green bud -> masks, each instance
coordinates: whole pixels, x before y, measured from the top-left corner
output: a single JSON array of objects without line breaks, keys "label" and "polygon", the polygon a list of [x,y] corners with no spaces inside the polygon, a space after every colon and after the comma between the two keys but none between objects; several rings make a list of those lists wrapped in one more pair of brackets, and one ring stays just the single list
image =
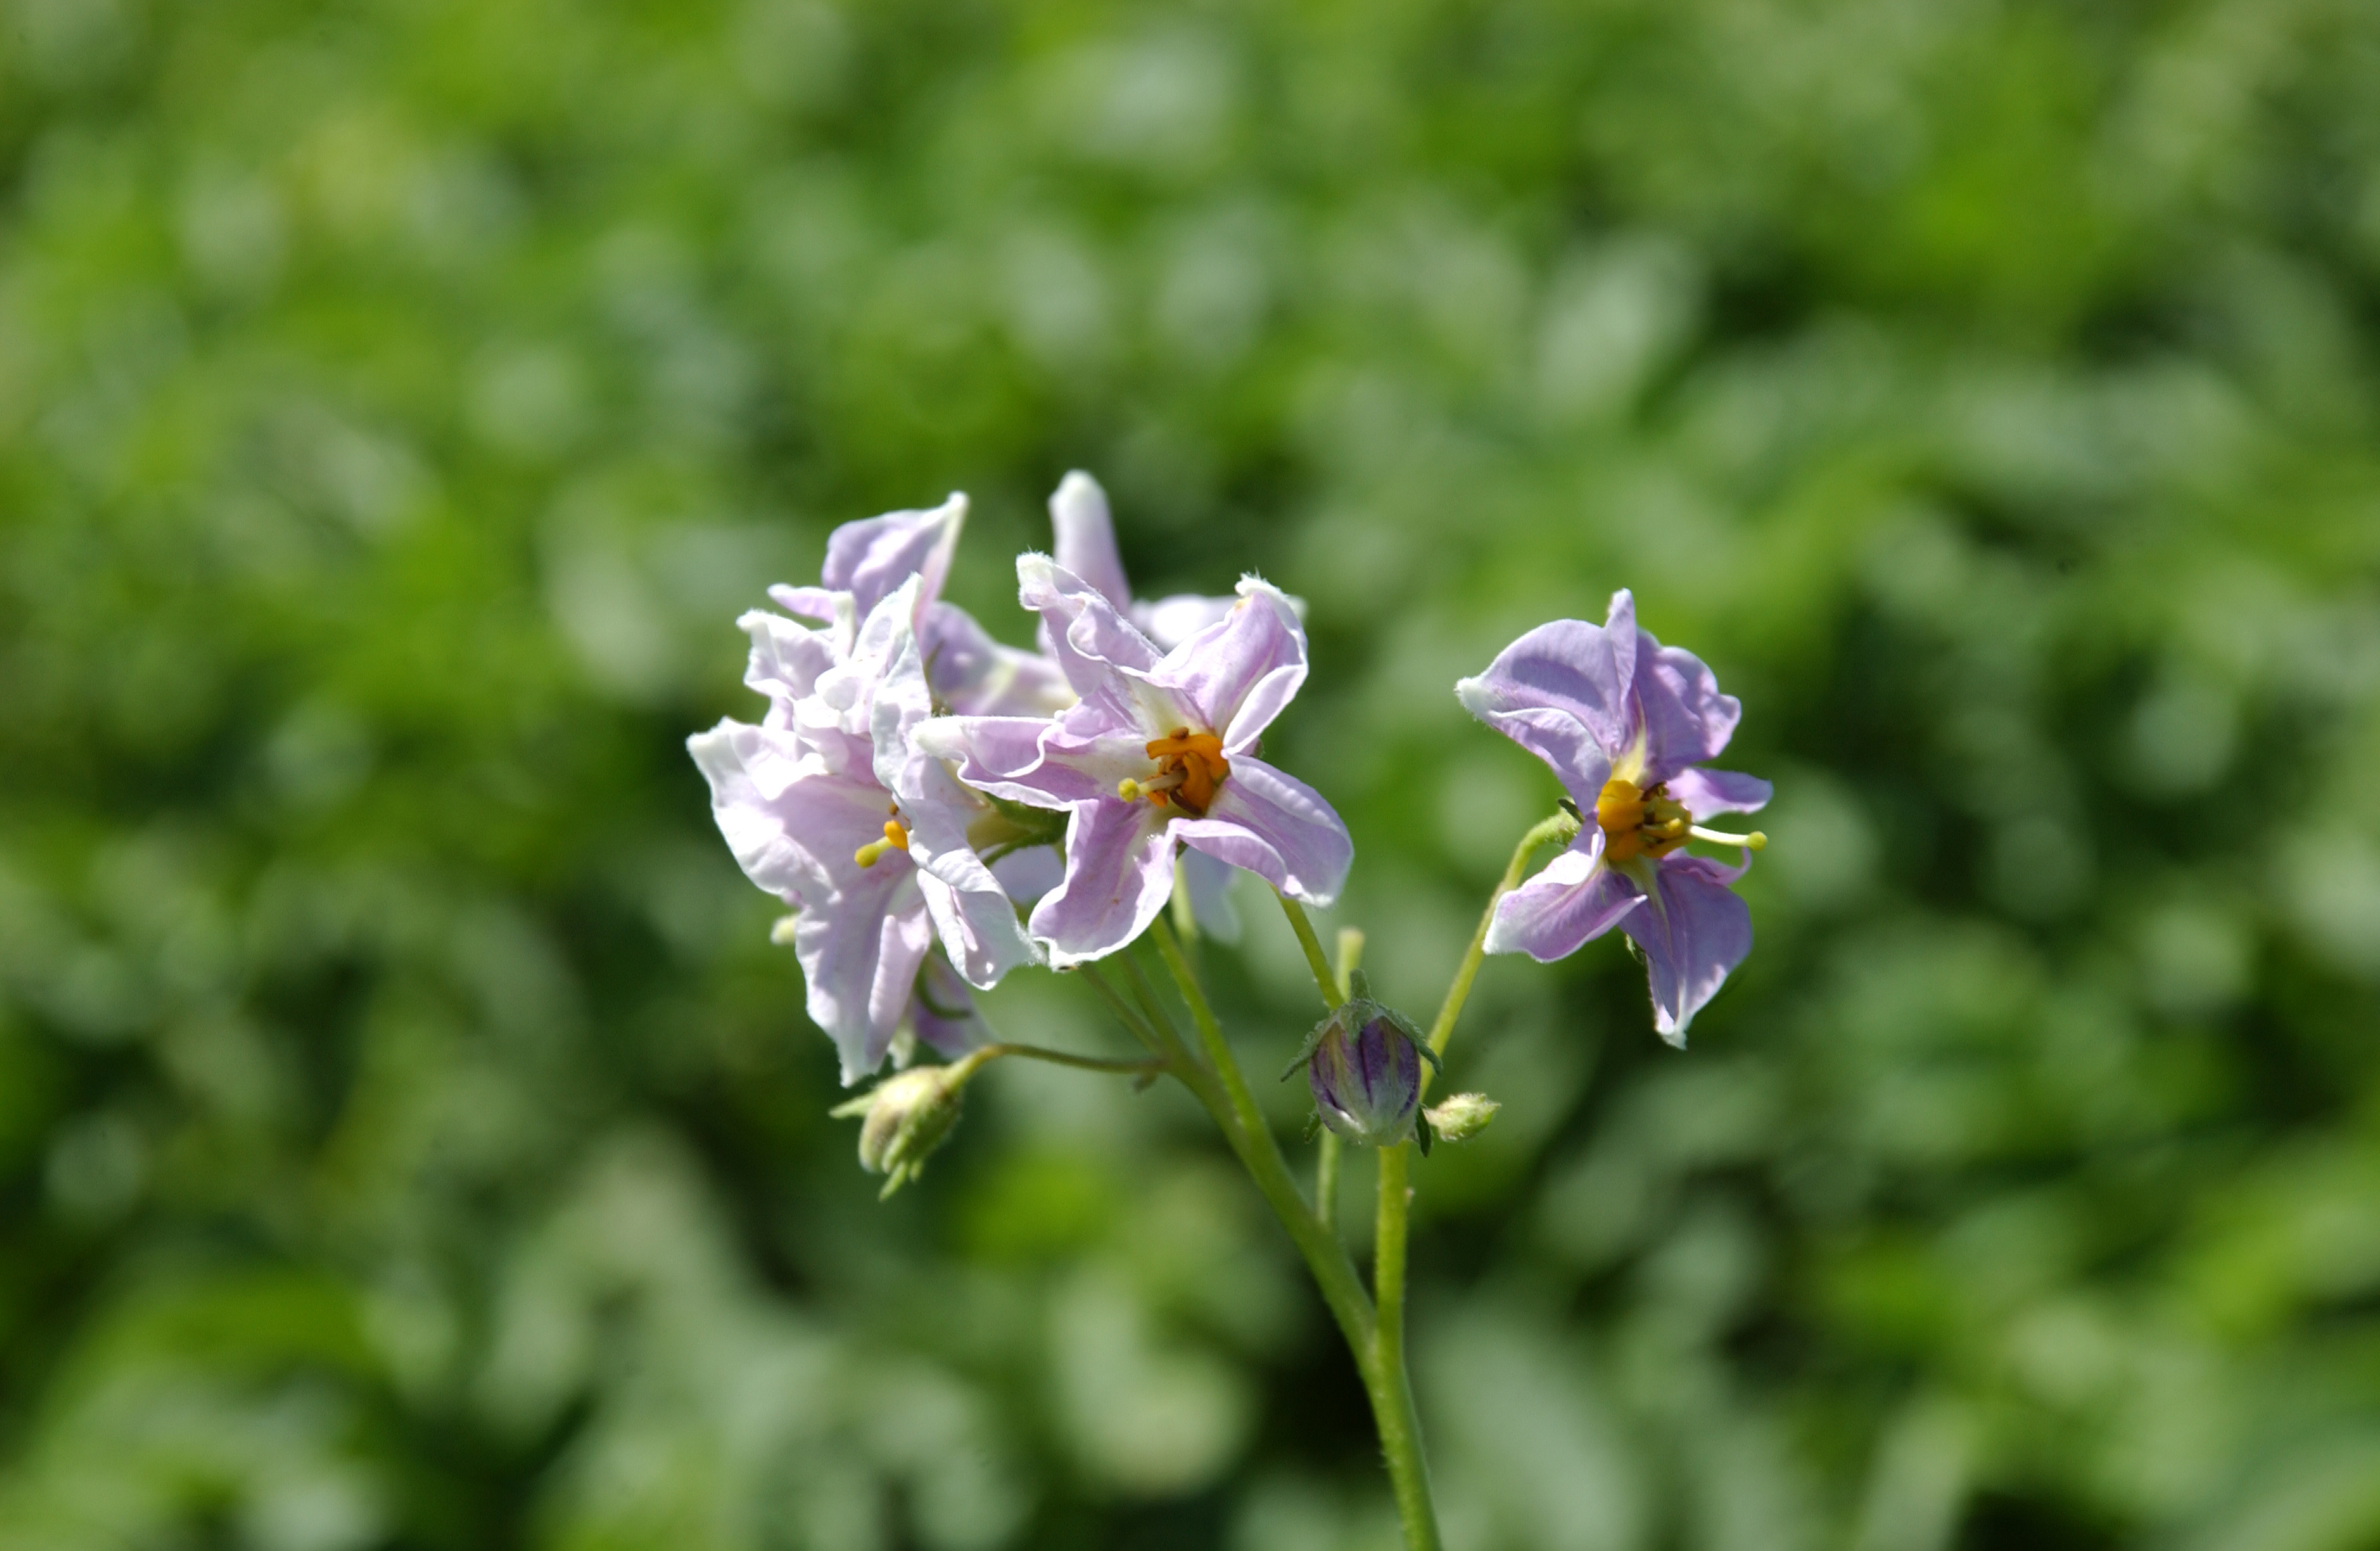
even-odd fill
[{"label": "green bud", "polygon": [[885,1197],[921,1174],[925,1159],[945,1141],[959,1118],[964,1084],[979,1062],[964,1062],[953,1065],[929,1065],[901,1071],[861,1096],[830,1111],[836,1118],[863,1118],[857,1150],[863,1169],[888,1176],[880,1198]]},{"label": "green bud", "polygon": [[1438,1141],[1459,1143],[1478,1135],[1500,1107],[1499,1102],[1476,1093],[1455,1094],[1425,1110],[1427,1121]]}]

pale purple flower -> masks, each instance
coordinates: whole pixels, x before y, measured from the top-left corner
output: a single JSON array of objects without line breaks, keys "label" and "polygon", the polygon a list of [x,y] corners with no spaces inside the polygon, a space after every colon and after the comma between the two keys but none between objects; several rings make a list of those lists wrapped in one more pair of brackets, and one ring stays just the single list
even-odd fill
[{"label": "pale purple flower", "polygon": [[[1169,650],[1225,616],[1238,600],[1235,596],[1176,594],[1148,602],[1135,598],[1116,542],[1109,501],[1103,488],[1087,473],[1076,469],[1066,474],[1049,501],[1057,564],[1092,586],[1161,650]],[[1190,895],[1194,917],[1202,932],[1226,943],[1239,940],[1240,922],[1229,891],[1233,869],[1216,858],[1193,849],[1181,856],[1182,878]],[[1047,624],[1041,629],[1045,652],[1052,648]],[[1302,615],[1303,603],[1290,597],[1291,607]]]},{"label": "pale purple flower", "polygon": [[969,507],[966,496],[954,492],[941,506],[928,510],[902,511],[842,525],[831,534],[820,587],[771,588],[771,598],[788,612],[826,624],[846,648],[855,625],[912,576],[919,578],[913,622],[934,697],[945,709],[965,714],[1051,714],[1073,697],[1063,675],[1048,657],[999,644],[968,612],[939,597]]},{"label": "pale purple flower", "polygon": [[1021,601],[1042,614],[1057,656],[1080,700],[1054,720],[989,716],[941,718],[917,728],[913,743],[925,754],[960,761],[959,780],[1017,804],[1069,811],[1064,879],[1034,908],[1029,926],[1059,968],[1098,958],[1120,949],[1144,930],[1170,895],[1179,844],[1254,872],[1294,899],[1322,906],[1334,898],[1353,858],[1346,827],[1318,793],[1256,757],[1257,738],[1294,695],[1306,674],[1305,639],[1290,602],[1267,582],[1246,577],[1227,614],[1163,653],[1099,590],[1047,557],[1028,553],[1018,560]]},{"label": "pale purple flower", "polygon": [[1506,648],[1482,675],[1459,681],[1455,693],[1468,710],[1550,765],[1583,819],[1571,847],[1500,903],[1485,944],[1489,952],[1523,951],[1544,963],[1563,957],[1617,924],[1644,950],[1658,1031],[1682,1046],[1688,1024],[1752,947],[1750,912],[1730,887],[1750,863],[1731,866],[1685,852],[1691,841],[1757,850],[1765,839],[1709,830],[1697,822],[1720,813],[1757,811],[1772,795],[1767,781],[1699,767],[1724,750],[1742,711],[1738,700],[1719,693],[1709,668],[1687,650],[1664,647],[1636,625],[1632,595],[1616,591],[1603,627],[1570,619],[1538,626]]},{"label": "pale purple flower", "polygon": [[1227,614],[1236,602],[1236,597],[1179,594],[1149,601],[1135,600],[1122,563],[1106,492],[1092,476],[1076,469],[1066,474],[1049,502],[1054,539],[1053,556],[1058,565],[1094,588],[1160,650],[1169,650]]},{"label": "pale purple flower", "polygon": [[790,934],[807,979],[809,1014],[837,1043],[846,1084],[877,1069],[905,1025],[930,1042],[965,1044],[973,1028],[951,1003],[929,997],[926,1017],[912,1006],[937,944],[964,981],[985,988],[1037,953],[1016,922],[1011,901],[969,842],[970,826],[1003,823],[988,801],[958,785],[945,767],[915,754],[909,733],[933,708],[913,624],[927,579],[919,573],[887,592],[875,589],[868,573],[844,574],[877,595],[870,612],[851,626],[858,592],[803,588],[795,597],[830,623],[815,633],[766,614],[746,616],[755,642],[748,681],[771,697],[771,711],[759,726],[725,720],[687,745],[712,788],[715,819],[748,878],[795,907]]}]

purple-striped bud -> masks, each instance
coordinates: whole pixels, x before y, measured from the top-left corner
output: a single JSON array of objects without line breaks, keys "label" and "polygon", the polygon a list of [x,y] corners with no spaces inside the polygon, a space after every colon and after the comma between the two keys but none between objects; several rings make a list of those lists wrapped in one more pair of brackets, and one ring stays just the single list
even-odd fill
[{"label": "purple-striped bud", "polygon": [[1307,1063],[1309,1084],[1322,1121],[1342,1137],[1364,1145],[1395,1145],[1411,1136],[1420,1098],[1422,1052],[1415,1040],[1384,1010],[1348,1032],[1348,1022],[1331,1022],[1316,1043]]}]

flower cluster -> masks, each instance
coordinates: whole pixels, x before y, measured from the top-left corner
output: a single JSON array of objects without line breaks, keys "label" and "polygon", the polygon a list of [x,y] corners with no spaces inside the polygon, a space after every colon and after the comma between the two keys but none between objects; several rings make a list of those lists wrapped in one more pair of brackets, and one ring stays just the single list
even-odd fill
[{"label": "flower cluster", "polygon": [[746,683],[771,701],[759,724],[725,720],[687,745],[710,784],[715,818],[748,878],[792,907],[778,934],[793,943],[808,980],[809,1014],[836,1042],[849,1084],[919,1039],[953,1057],[981,1038],[967,987],[987,988],[1027,962],[1064,967],[1113,953],[1141,933],[1172,891],[1179,851],[1201,858],[1184,877],[1208,922],[1230,934],[1220,885],[1240,866],[1307,903],[1329,905],[1353,860],[1347,828],[1319,794],[1257,757],[1255,742],[1305,680],[1307,648],[1295,601],[1252,576],[1230,597],[1134,600],[1118,557],[1104,496],[1087,475],[1070,475],[1051,501],[1057,555],[1018,559],[1021,602],[1041,617],[1041,650],[1007,648],[940,593],[966,511],[965,499],[846,525],[831,538],[820,586],[771,589],[783,614],[758,610],[739,621],[754,641]]},{"label": "flower cluster", "polygon": [[[1117,953],[1147,930],[1180,883],[1208,932],[1236,937],[1225,888],[1234,868],[1254,873],[1291,902],[1326,907],[1339,892],[1354,858],[1348,829],[1320,793],[1260,757],[1259,737],[1299,691],[1308,669],[1301,604],[1252,575],[1231,596],[1135,599],[1122,565],[1105,495],[1088,475],[1069,473],[1050,500],[1053,551],[1017,558],[1020,604],[1038,617],[1037,649],[1007,648],[941,594],[966,513],[966,498],[845,525],[831,537],[818,586],[771,589],[781,612],[756,610],[739,621],[753,641],[746,682],[770,703],[757,724],[727,720],[689,740],[724,834],[748,878],[791,907],[778,929],[804,967],[810,1016],[835,1040],[849,1084],[925,1042],[953,1060],[984,1040],[971,995],[1026,963],[1065,969]],[[1766,803],[1767,782],[1701,768],[1725,746],[1740,710],[1698,660],[1638,630],[1624,590],[1602,627],[1567,620],[1533,629],[1456,691],[1466,708],[1549,763],[1567,789],[1577,838],[1549,867],[1497,903],[1484,948],[1558,959],[1617,924],[1644,950],[1659,1030],[1674,1041],[1750,947],[1749,914],[1729,888],[1742,870],[1686,853],[1692,841],[1756,848],[1761,837],[1722,835],[1698,821]],[[1405,1134],[1420,1087],[1410,1033],[1358,1020],[1340,1029],[1313,1079],[1324,1120],[1364,1140]],[[1383,1072],[1399,1101],[1373,1116]]]},{"label": "flower cluster", "polygon": [[[860,1121],[859,1158],[891,1194],[917,1175],[953,1131],[973,1074],[1004,1056],[1184,1084],[1214,1117],[1305,1257],[1366,1381],[1409,1545],[1439,1545],[1400,1339],[1411,1184],[1405,1150],[1476,1137],[1499,1107],[1477,1092],[1423,1101],[1486,952],[1560,959],[1617,926],[1636,944],[1647,967],[1657,1028],[1674,1044],[1751,947],[1750,912],[1731,890],[1764,837],[1707,829],[1712,816],[1765,806],[1767,782],[1706,768],[1727,746],[1742,710],[1698,659],[1637,628],[1632,595],[1614,593],[1604,624],[1564,619],[1530,630],[1455,690],[1463,706],[1549,765],[1566,791],[1561,811],[1524,834],[1428,1033],[1371,995],[1361,967],[1363,933],[1343,927],[1334,965],[1303,907],[1331,904],[1354,860],[1349,830],[1323,795],[1262,757],[1260,739],[1305,682],[1308,651],[1298,601],[1251,575],[1228,597],[1135,598],[1123,567],[1104,492],[1075,472],[1051,496],[1052,551],[1018,556],[1019,602],[1038,618],[1035,650],[1007,648],[941,595],[967,508],[965,498],[844,526],[830,539],[819,586],[771,589],[781,610],[743,616],[753,643],[746,682],[769,701],[758,724],[725,720],[688,743],[711,788],[716,820],[748,877],[792,907],[777,929],[803,964],[811,1016],[837,1043],[847,1085],[929,1044],[946,1060],[902,1071],[832,1112]],[[1254,873],[1276,891],[1328,1009],[1282,1077],[1305,1072],[1320,1137],[1311,1197],[1298,1189],[1196,969],[1161,914],[1178,899],[1217,937],[1237,936],[1223,888],[1235,870]],[[971,995],[1027,963],[1080,971],[1148,1053],[1123,1060],[989,1038]],[[1367,1295],[1333,1226],[1342,1146],[1378,1148],[1374,1277]],[[1123,961],[1129,996],[1096,964],[1148,934],[1199,1036],[1195,1050],[1135,961]],[[1548,866],[1524,882],[1527,860],[1546,842],[1567,842]],[[1732,866],[1690,853],[1695,842],[1739,851]]]}]

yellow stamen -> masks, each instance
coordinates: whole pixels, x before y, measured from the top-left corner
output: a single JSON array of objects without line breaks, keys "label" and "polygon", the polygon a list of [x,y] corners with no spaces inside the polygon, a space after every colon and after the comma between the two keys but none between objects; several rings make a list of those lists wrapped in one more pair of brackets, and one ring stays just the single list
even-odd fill
[{"label": "yellow stamen", "polygon": [[862,868],[870,867],[888,852],[894,849],[905,851],[910,847],[907,830],[897,819],[888,819],[883,828],[883,839],[863,846],[855,853],[855,862]]},{"label": "yellow stamen", "polygon": [[1128,778],[1118,784],[1119,794],[1130,801],[1145,795],[1152,804],[1172,806],[1196,818],[1205,815],[1230,767],[1219,736],[1210,733],[1193,733],[1186,726],[1175,728],[1168,736],[1148,742],[1144,748],[1148,757],[1160,763],[1160,772],[1147,782]]},{"label": "yellow stamen", "polygon": [[1187,778],[1184,770],[1175,769],[1144,782],[1127,778],[1119,782],[1118,794],[1129,802],[1147,795],[1153,803],[1162,802],[1166,794],[1183,785]]},{"label": "yellow stamen", "polygon": [[1616,865],[1641,857],[1658,858],[1685,844],[1694,832],[1689,811],[1658,785],[1645,790],[1630,780],[1615,776],[1603,786],[1596,805],[1597,820],[1606,836],[1606,856]]}]

